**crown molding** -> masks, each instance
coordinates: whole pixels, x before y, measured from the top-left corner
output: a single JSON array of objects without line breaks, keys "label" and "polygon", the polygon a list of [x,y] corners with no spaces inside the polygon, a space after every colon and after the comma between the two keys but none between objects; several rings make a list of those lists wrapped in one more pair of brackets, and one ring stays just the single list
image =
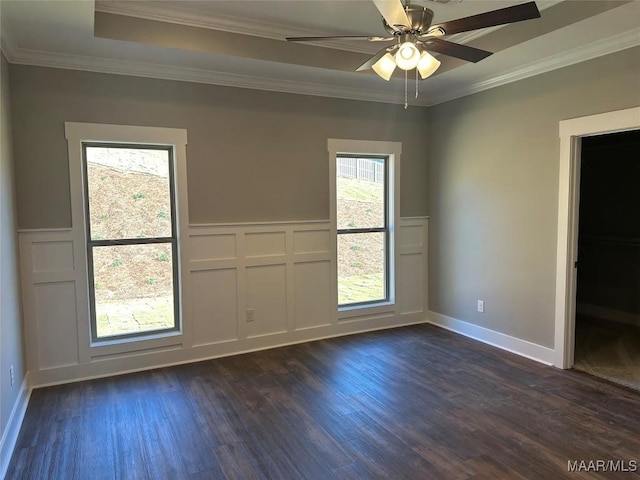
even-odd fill
[{"label": "crown molding", "polygon": [[[285,93],[299,94],[344,99],[396,104],[404,104],[404,94],[396,90],[367,90],[359,88],[310,82],[303,82],[207,70],[108,58],[73,55],[33,50],[16,49],[11,63],[45,67],[124,75],[234,87]],[[421,98],[411,99],[410,106],[427,106],[426,95]]]},{"label": "crown molding", "polygon": [[[173,80],[288,93],[395,104],[403,104],[404,100],[402,93],[397,90],[380,91],[310,82],[302,82],[198,69],[107,58],[65,54],[16,48],[3,24],[2,39],[2,50],[10,63],[76,70]],[[411,100],[410,106],[432,106],[537,75],[640,45],[640,27],[602,40],[532,62],[518,68],[473,83],[466,87],[433,95],[426,92],[419,98]]]},{"label": "crown molding", "polygon": [[[162,2],[127,2],[105,3],[97,1],[95,7],[96,12],[120,15],[186,26],[216,30],[230,33],[253,36],[269,39],[284,41],[285,36],[322,36],[337,35],[341,33],[298,28],[283,24],[261,20],[251,19],[251,27],[247,28],[247,20],[239,17],[219,14],[213,16],[197,9],[178,9]],[[368,54],[373,54],[378,49],[371,46],[367,49],[368,42],[335,40],[324,42],[305,42],[309,45]],[[154,4],[149,8],[150,3]]]},{"label": "crown molding", "polygon": [[[262,20],[252,19],[251,30],[247,30],[247,23],[246,19],[234,16],[218,14],[214,16],[201,10],[177,8],[158,2],[153,2],[153,7],[149,9],[149,3],[123,2],[105,2],[98,0],[95,5],[95,12],[115,14],[200,28],[212,29],[226,32],[278,40],[284,40],[283,31],[288,36],[316,36],[335,35],[341,33],[333,31],[302,29],[279,23]],[[377,49],[363,47],[370,44],[353,41],[332,40],[328,42],[307,42],[308,45],[312,45],[361,53],[374,53]],[[466,43],[499,29],[502,25],[453,35],[447,39],[459,43]],[[540,12],[565,0],[537,0]],[[446,4],[452,0],[433,0],[434,2]]]},{"label": "crown molding", "polygon": [[433,96],[427,106],[435,105],[521,80],[558,69],[579,63],[640,45],[640,27],[592,43],[586,46],[582,46],[529,63],[496,76],[477,81],[467,87],[447,92],[441,95]]}]

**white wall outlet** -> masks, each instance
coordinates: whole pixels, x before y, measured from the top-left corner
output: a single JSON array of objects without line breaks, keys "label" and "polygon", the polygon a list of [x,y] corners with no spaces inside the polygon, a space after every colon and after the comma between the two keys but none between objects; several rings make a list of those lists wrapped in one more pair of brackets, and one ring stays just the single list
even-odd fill
[{"label": "white wall outlet", "polygon": [[12,364],[9,369],[10,377],[10,385],[13,386],[14,384],[15,379],[14,376],[14,367]]},{"label": "white wall outlet", "polygon": [[484,301],[482,300],[477,300],[477,312],[482,313],[484,313]]},{"label": "white wall outlet", "polygon": [[254,309],[250,308],[247,308],[246,311],[246,322],[253,322],[255,318],[254,315]]}]

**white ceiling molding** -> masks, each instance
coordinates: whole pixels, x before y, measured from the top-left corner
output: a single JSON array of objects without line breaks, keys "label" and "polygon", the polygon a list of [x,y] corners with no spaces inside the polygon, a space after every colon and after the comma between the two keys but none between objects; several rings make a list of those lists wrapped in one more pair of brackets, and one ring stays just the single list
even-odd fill
[{"label": "white ceiling molding", "polygon": [[[10,37],[4,38],[7,31],[2,29],[3,50],[7,58],[11,63],[77,70],[192,82],[280,92],[386,103],[402,104],[404,100],[400,93],[392,91],[375,91],[334,85],[267,78],[255,76],[140,62],[21,49],[12,45]],[[530,63],[502,74],[476,82],[464,88],[450,91],[442,95],[434,96],[425,93],[417,99],[412,99],[411,104],[418,106],[432,106],[503,85],[636,46],[640,45],[640,28],[638,28]]]},{"label": "white ceiling molding", "polygon": [[[233,15],[218,14],[214,15],[207,11],[195,8],[183,9],[169,3],[158,2],[148,3],[142,2],[108,1],[98,0],[95,5],[96,11],[166,22],[199,28],[204,28],[277,40],[283,40],[283,31],[292,36],[319,36],[340,33],[309,29],[299,29],[280,23],[257,19],[252,19],[252,28],[248,32],[246,18]],[[328,42],[307,42],[307,45],[314,45],[322,47],[364,53],[373,54],[372,44],[367,43],[344,41],[332,41]],[[482,29],[450,36],[448,40],[464,44],[500,29],[505,25]],[[538,10],[543,11],[561,3],[566,0],[536,0]],[[375,51],[379,48],[379,44],[373,44]],[[458,4],[464,0],[455,0]],[[451,0],[446,0],[441,3],[447,3]],[[435,57],[442,57],[439,53]]]},{"label": "white ceiling molding", "polygon": [[[256,36],[270,39],[283,40],[283,32],[287,32],[287,36],[316,36],[337,35],[341,32],[306,29],[297,29],[291,26],[257,19],[252,19],[251,29],[247,29],[246,19],[234,16],[218,14],[213,16],[203,11],[196,10],[188,11],[155,1],[150,9],[150,3],[127,2],[105,2],[98,0],[95,5],[95,11],[183,25],[188,26],[218,30],[238,34]],[[348,41],[333,40],[329,42],[308,42],[308,44],[337,49],[362,53],[373,53],[378,50],[377,45]],[[451,35],[447,40],[459,43],[466,43],[499,29],[504,25],[500,25],[465,33]],[[542,11],[560,3],[565,0],[537,0],[538,9]],[[452,0],[431,0],[437,3],[448,3]],[[459,3],[463,0],[459,0],[455,3]]]},{"label": "white ceiling molding", "polygon": [[[399,84],[380,83],[380,89],[367,89],[335,84],[290,80],[175,66],[157,63],[148,63],[111,58],[69,54],[22,48],[16,43],[14,35],[4,15],[1,20],[2,51],[10,63],[125,75],[219,85],[270,91],[386,103],[402,104],[404,100]],[[493,76],[485,77],[462,88],[447,91],[442,94],[429,94],[428,89],[424,89],[420,97],[410,101],[410,105],[423,106],[434,105],[520,80],[632,47],[640,45],[640,27],[531,62]],[[550,0],[544,5],[555,4],[559,0]]]},{"label": "white ceiling molding", "polygon": [[432,98],[428,105],[435,105],[500,86],[575,64],[620,51],[640,45],[640,28],[626,32],[554,55],[535,61],[499,75],[476,82],[467,87],[446,93]]},{"label": "white ceiling molding", "polygon": [[[115,59],[73,55],[22,49],[16,49],[11,63],[26,65],[133,76],[235,87],[276,92],[308,95],[344,99],[396,104],[404,104],[403,94],[397,91],[383,90],[376,91],[359,88],[308,82],[295,81],[199,69]],[[426,95],[417,99],[412,98],[411,106],[427,106]]]},{"label": "white ceiling molding", "polygon": [[[95,11],[99,12],[133,17],[199,28],[203,28],[250,36],[284,41],[283,31],[288,36],[324,36],[340,34],[333,31],[325,31],[306,29],[300,29],[287,25],[255,19],[251,19],[251,29],[247,28],[247,18],[218,14],[214,16],[203,12],[180,9],[158,2],[147,2],[152,8],[147,7],[147,3],[128,2],[110,3],[96,2]],[[322,42],[308,42],[306,44],[341,50],[371,54],[378,50],[379,46],[364,42],[333,40]]]}]

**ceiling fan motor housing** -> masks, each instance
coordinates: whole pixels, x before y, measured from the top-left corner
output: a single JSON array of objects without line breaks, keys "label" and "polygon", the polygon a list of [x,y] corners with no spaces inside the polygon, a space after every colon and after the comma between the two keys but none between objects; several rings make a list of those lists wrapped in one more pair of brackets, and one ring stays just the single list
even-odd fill
[{"label": "ceiling fan motor housing", "polygon": [[408,6],[405,11],[411,23],[411,27],[399,32],[396,28],[389,25],[386,20],[382,18],[384,28],[391,34],[396,35],[404,33],[413,33],[417,34],[424,33],[429,29],[433,19],[433,11],[425,7],[417,6]]}]

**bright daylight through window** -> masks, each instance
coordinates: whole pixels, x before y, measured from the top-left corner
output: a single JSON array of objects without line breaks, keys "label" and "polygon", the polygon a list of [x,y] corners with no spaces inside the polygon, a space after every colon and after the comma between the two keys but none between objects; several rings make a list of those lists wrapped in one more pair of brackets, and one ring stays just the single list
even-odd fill
[{"label": "bright daylight through window", "polygon": [[143,145],[88,144],[83,145],[85,197],[92,336],[94,340],[112,339],[175,330],[179,328],[177,284],[178,272],[172,148]]},{"label": "bright daylight through window", "polygon": [[389,300],[389,267],[388,156],[349,156],[341,155],[336,157],[336,211],[337,233],[338,302],[339,306],[362,305],[383,302]]}]

